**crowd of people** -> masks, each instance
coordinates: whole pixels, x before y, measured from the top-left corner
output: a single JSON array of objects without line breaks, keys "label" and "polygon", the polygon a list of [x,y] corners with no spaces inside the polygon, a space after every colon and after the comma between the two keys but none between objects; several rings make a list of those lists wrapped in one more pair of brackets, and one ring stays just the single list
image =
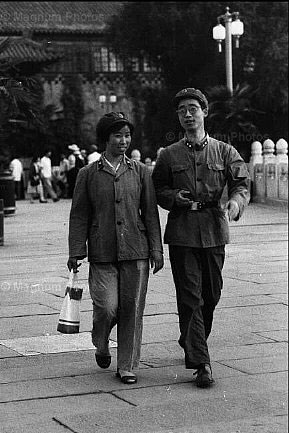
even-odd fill
[{"label": "crowd of people", "polygon": [[50,198],[54,203],[63,198],[72,198],[78,172],[82,167],[95,161],[100,158],[100,154],[96,145],[91,145],[88,152],[84,149],[80,149],[76,144],[72,144],[67,147],[67,152],[60,155],[59,165],[53,167],[51,162],[52,152],[50,149],[46,149],[42,155],[35,155],[32,157],[28,171],[28,177],[26,182],[24,182],[24,171],[23,164],[19,158],[12,156],[10,164],[10,170],[14,180],[15,192],[15,200],[19,200],[27,197],[32,204],[36,199],[41,203],[47,203]]},{"label": "crowd of people", "polygon": [[[72,144],[67,147],[67,153],[60,153],[59,165],[53,167],[51,162],[52,152],[50,149],[46,149],[42,155],[34,155],[31,160],[28,172],[28,179],[25,186],[23,164],[19,158],[13,156],[10,163],[10,169],[14,180],[15,190],[15,201],[27,197],[33,204],[36,199],[41,203],[47,203],[50,198],[54,203],[63,198],[72,198],[78,173],[81,168],[98,160],[102,154],[98,152],[98,146],[93,144],[89,148],[89,152],[85,149],[80,149],[77,144]],[[137,161],[142,162],[146,165],[150,172],[152,172],[157,161],[147,157],[142,160],[141,152],[137,149],[133,149],[130,153],[130,159]],[[157,153],[157,158],[162,148],[161,147]]]}]

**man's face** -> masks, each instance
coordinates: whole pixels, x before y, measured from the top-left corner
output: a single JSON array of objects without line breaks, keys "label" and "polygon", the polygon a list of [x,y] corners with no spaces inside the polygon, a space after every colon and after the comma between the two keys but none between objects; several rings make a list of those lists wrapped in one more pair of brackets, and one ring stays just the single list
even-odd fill
[{"label": "man's face", "polygon": [[194,99],[185,99],[180,101],[177,111],[180,123],[183,128],[187,131],[195,131],[201,128],[203,128],[204,124],[204,118],[207,117],[208,113],[207,109],[202,109],[202,108],[198,100]]}]

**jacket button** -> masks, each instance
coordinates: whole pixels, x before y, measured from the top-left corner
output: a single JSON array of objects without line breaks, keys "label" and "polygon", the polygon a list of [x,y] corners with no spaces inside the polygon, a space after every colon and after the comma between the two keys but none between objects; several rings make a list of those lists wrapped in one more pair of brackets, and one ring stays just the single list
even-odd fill
[{"label": "jacket button", "polygon": [[203,180],[200,178],[195,179],[198,181],[196,182],[201,182]]},{"label": "jacket button", "polygon": [[121,221],[117,221],[117,225],[121,225],[123,223]]},{"label": "jacket button", "polygon": [[115,178],[115,180],[113,181],[118,182],[119,180],[119,178]]},{"label": "jacket button", "polygon": [[120,203],[121,201],[122,200],[118,199],[117,198],[116,203]]}]

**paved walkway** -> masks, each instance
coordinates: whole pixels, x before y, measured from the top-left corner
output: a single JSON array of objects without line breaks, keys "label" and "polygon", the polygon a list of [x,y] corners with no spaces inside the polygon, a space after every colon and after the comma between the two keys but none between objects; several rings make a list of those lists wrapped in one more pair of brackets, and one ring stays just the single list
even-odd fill
[{"label": "paved walkway", "polygon": [[[4,245],[0,249],[0,433],[13,433],[139,433],[287,433],[287,275],[287,211],[281,208],[251,203],[240,222],[231,224],[231,243],[227,247],[227,258],[224,271],[224,290],[215,315],[213,331],[209,339],[209,345],[216,384],[212,389],[199,389],[192,385],[192,373],[184,368],[183,352],[177,343],[179,333],[174,290],[166,245],[164,269],[150,279],[144,322],[142,354],[137,384],[125,386],[114,375],[116,366],[115,359],[116,335],[114,330],[111,337],[112,366],[107,370],[102,370],[96,366],[89,333],[91,326],[91,305],[86,282],[88,265],[85,261],[80,269],[79,285],[84,289],[81,311],[80,334],[63,336],[56,331],[59,313],[68,276],[66,267],[68,222],[71,200],[62,200],[57,203],[40,204],[18,201],[16,215],[5,218]],[[160,210],[163,229],[166,221],[166,211]]]}]

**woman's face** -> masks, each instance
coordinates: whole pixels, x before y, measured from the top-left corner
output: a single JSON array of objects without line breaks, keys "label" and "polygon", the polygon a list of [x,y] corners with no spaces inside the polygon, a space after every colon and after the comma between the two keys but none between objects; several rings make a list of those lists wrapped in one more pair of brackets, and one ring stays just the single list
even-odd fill
[{"label": "woman's face", "polygon": [[110,134],[109,137],[108,141],[106,145],[106,151],[110,154],[115,157],[122,155],[124,155],[131,143],[131,135],[129,126],[125,125],[119,130]]}]

